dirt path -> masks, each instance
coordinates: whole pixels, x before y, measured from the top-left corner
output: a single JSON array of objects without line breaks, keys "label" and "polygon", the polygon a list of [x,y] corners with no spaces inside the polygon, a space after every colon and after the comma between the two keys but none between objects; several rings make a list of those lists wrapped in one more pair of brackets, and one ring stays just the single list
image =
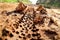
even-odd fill
[{"label": "dirt path", "polygon": [[0,3],[0,12],[4,10],[10,11],[15,10],[16,7],[18,3]]}]

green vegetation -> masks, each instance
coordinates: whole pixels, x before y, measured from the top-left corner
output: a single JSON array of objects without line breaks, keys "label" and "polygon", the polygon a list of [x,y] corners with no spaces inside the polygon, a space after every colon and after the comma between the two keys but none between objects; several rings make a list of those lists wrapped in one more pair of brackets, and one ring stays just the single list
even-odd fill
[{"label": "green vegetation", "polygon": [[60,7],[60,0],[38,0],[37,2],[38,4],[42,4],[47,7]]},{"label": "green vegetation", "polygon": [[0,0],[0,2],[17,2],[17,0]]},{"label": "green vegetation", "polygon": [[4,2],[13,3],[22,2],[28,4],[32,3],[28,0],[0,0],[0,2]]}]

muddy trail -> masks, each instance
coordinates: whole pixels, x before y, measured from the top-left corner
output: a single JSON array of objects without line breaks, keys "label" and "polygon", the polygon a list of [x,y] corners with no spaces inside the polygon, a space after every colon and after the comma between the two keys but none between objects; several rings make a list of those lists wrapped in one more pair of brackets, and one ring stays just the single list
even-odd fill
[{"label": "muddy trail", "polygon": [[6,3],[0,3],[0,40],[60,40],[60,15],[58,11],[57,12],[52,9],[49,9],[45,8],[41,5],[36,5],[38,6],[32,5],[26,5],[22,3],[16,3],[14,4],[10,3],[12,4]]}]

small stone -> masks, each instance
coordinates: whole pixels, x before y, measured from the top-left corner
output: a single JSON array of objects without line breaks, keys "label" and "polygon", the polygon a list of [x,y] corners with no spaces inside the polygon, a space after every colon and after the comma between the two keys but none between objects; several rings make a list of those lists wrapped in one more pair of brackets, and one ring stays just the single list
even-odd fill
[{"label": "small stone", "polygon": [[2,31],[2,36],[8,36],[6,35],[10,32],[8,30],[4,29]]},{"label": "small stone", "polygon": [[7,40],[6,38],[5,40]]},{"label": "small stone", "polygon": [[22,27],[22,25],[19,26]]},{"label": "small stone", "polygon": [[22,38],[20,35],[19,38]]},{"label": "small stone", "polygon": [[31,36],[31,34],[28,34],[27,37],[30,38]]},{"label": "small stone", "polygon": [[11,33],[8,35],[11,37],[13,37],[13,34]]},{"label": "small stone", "polygon": [[26,37],[23,37],[24,40],[26,40]]},{"label": "small stone", "polygon": [[22,33],[21,35],[25,36],[26,35]]},{"label": "small stone", "polygon": [[2,40],[2,38],[0,38],[0,40]]},{"label": "small stone", "polygon": [[18,30],[17,32],[16,30],[16,34],[19,34]]}]

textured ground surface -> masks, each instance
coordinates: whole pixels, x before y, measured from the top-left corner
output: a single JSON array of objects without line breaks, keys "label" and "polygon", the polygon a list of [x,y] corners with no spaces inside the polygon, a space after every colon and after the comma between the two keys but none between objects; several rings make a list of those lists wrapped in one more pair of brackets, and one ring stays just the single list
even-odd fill
[{"label": "textured ground surface", "polygon": [[[54,12],[54,10],[51,9],[46,9],[47,10],[47,14],[39,14],[39,12],[37,11],[35,13],[37,12],[37,14],[35,14],[35,16],[34,16],[34,14],[33,14],[33,9],[32,9],[33,7],[30,7],[29,10],[27,10],[26,14],[23,13],[15,13],[14,12],[9,15],[7,15],[5,10],[7,10],[9,12],[15,10],[16,7],[17,6],[17,4],[9,4],[9,3],[8,4],[5,4],[5,3],[3,4],[1,2],[0,9],[1,11],[0,11],[0,40],[60,40],[60,15],[59,12],[57,12],[56,11]],[[35,18],[35,16],[38,16],[42,18],[39,18],[39,19],[36,17],[37,18],[37,20],[36,19],[34,20],[33,18]],[[48,15],[46,17],[44,15]],[[4,12],[2,12],[4,10]],[[38,15],[41,15],[41,16]],[[3,5],[1,6],[1,5]],[[37,21],[38,20],[38,22]],[[30,10],[30,11],[29,11]],[[43,18],[44,17],[44,18]],[[34,22],[33,21],[34,21]]]}]

